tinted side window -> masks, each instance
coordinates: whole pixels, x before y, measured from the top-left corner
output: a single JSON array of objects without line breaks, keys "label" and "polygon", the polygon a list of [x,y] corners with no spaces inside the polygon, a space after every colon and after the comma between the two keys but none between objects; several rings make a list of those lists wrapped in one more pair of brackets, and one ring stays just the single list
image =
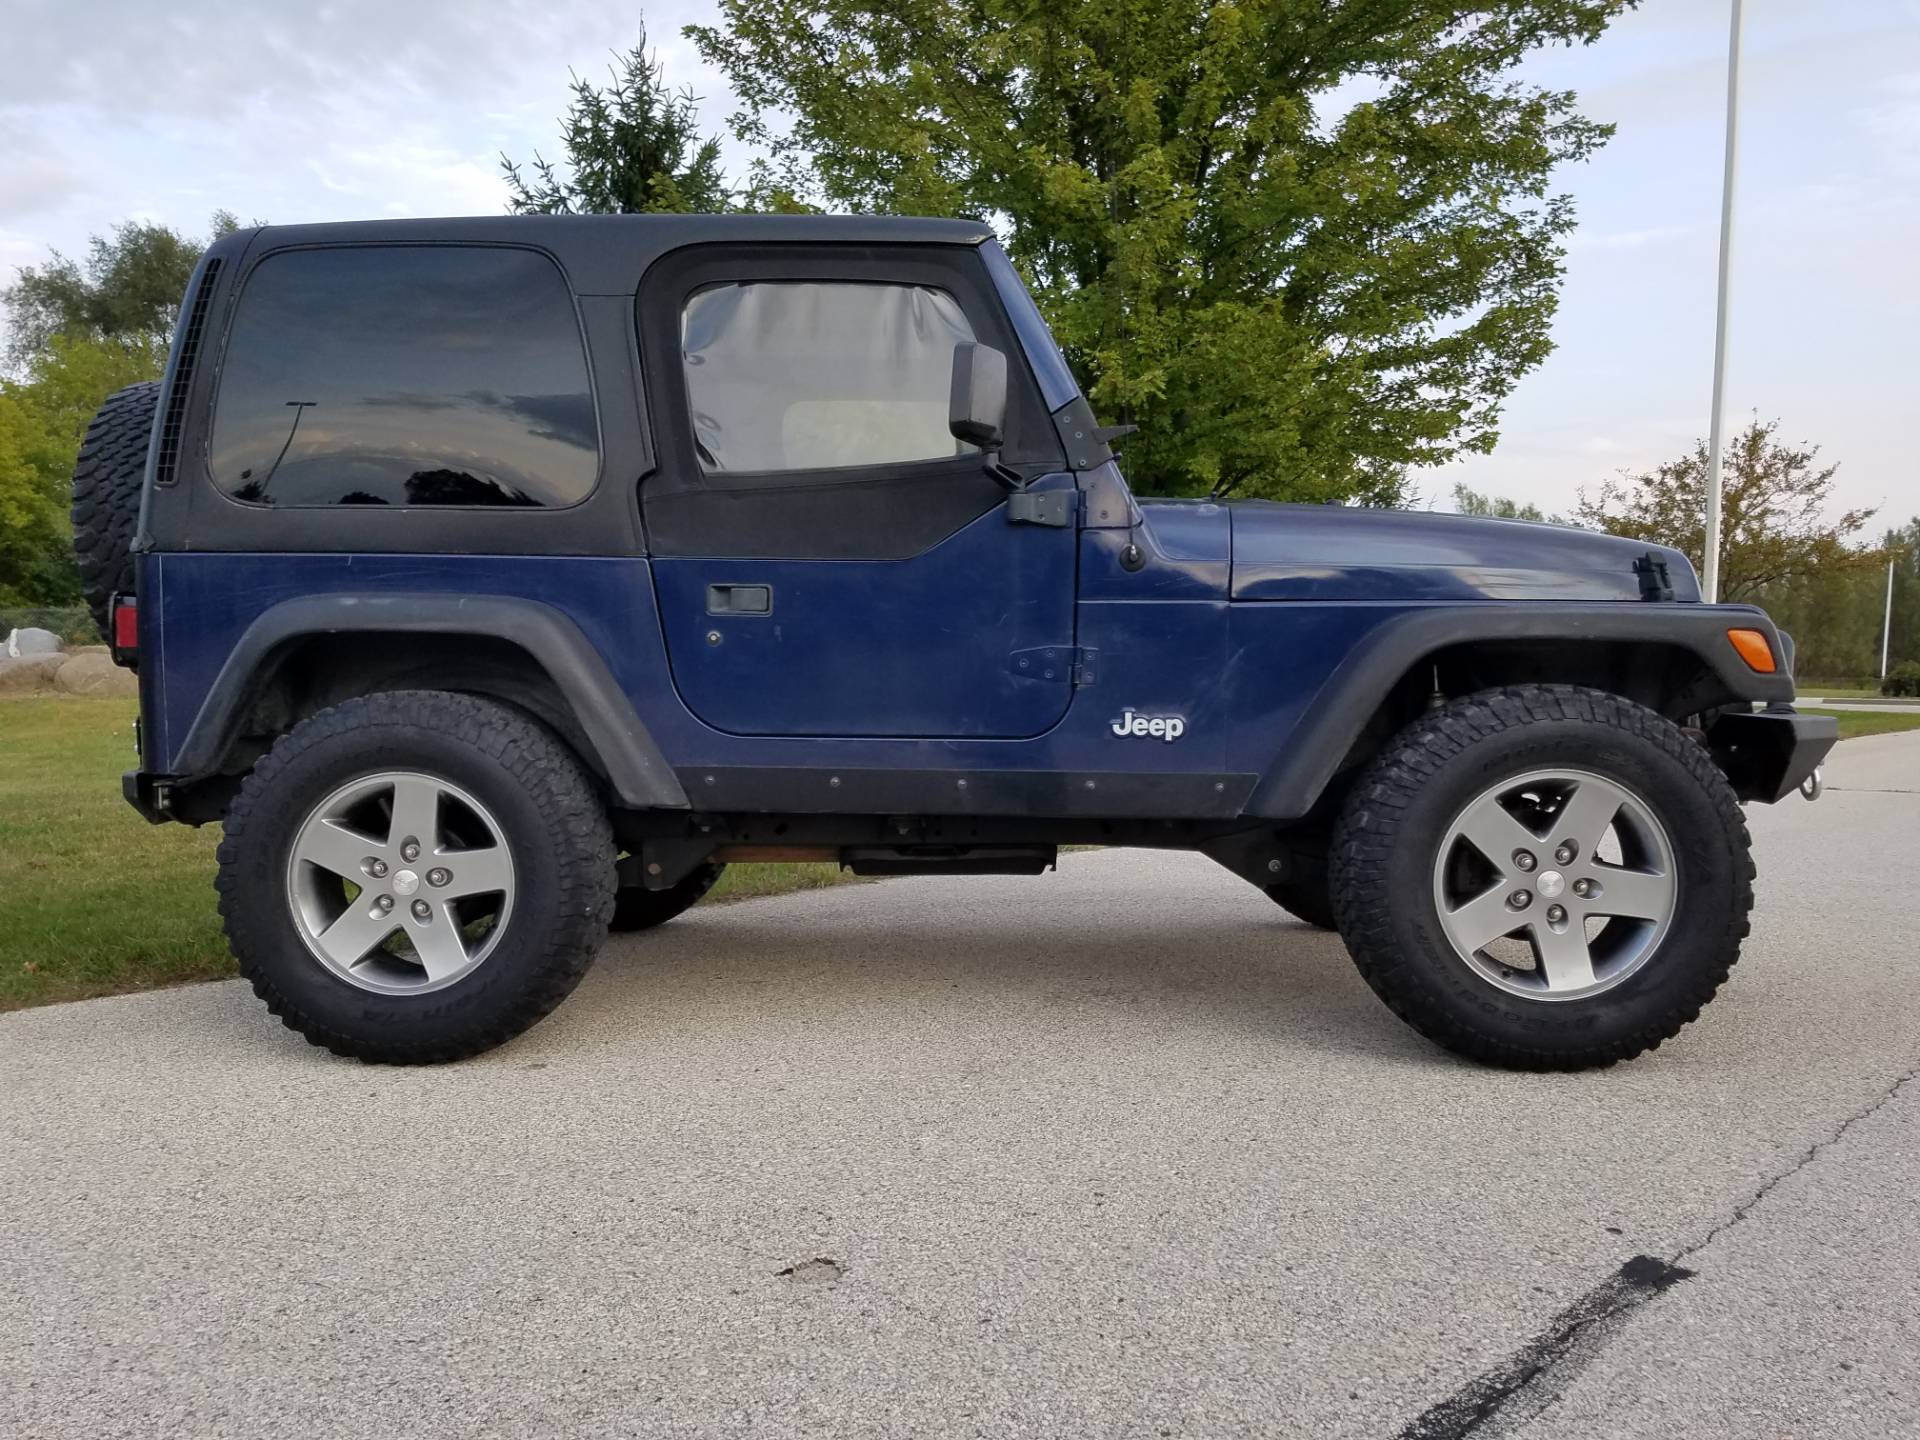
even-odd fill
[{"label": "tinted side window", "polygon": [[237,500],[277,506],[356,505],[567,506],[591,492],[599,469],[597,425],[581,334],[569,291],[557,267],[538,253],[510,248],[369,246],[284,252],[264,260],[250,275],[239,300],[224,357],[210,448],[214,481]]},{"label": "tinted side window", "polygon": [[696,449],[703,472],[772,472],[846,468],[946,459],[973,450],[948,432],[948,400],[954,347],[975,337],[955,297],[932,287],[875,283],[743,282],[710,286],[689,297],[682,318],[682,352]]}]

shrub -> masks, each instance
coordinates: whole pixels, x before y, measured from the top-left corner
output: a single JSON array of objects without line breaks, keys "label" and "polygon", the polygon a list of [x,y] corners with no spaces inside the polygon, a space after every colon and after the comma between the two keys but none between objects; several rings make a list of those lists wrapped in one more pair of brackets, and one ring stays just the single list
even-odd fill
[{"label": "shrub", "polygon": [[99,644],[101,638],[95,629],[89,613],[84,607],[0,607],[0,643],[14,628],[43,628],[55,633],[65,646]]},{"label": "shrub", "polygon": [[1888,696],[1920,696],[1920,661],[1908,660],[1895,665],[1882,682],[1880,688],[1882,694]]}]

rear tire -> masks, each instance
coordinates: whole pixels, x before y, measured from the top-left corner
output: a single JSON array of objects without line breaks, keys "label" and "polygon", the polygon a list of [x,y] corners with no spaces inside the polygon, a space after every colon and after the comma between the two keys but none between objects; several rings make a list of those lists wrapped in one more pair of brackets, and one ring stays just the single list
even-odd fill
[{"label": "rear tire", "polygon": [[1656,1047],[1695,1019],[1727,978],[1747,932],[1754,873],[1747,830],[1735,796],[1706,750],[1657,713],[1616,695],[1568,686],[1524,686],[1472,694],[1428,714],[1397,737],[1352,789],[1338,825],[1332,859],[1333,899],[1341,932],[1366,982],[1403,1020],[1442,1046],[1485,1063],[1523,1070],[1572,1070],[1613,1064]]},{"label": "rear tire", "polygon": [[412,1064],[457,1060],[503,1044],[547,1015],[580,981],[605,933],[613,902],[615,849],[606,811],[586,772],[559,739],[523,712],[475,696],[407,690],[354,699],[311,716],[278,741],[243,783],[226,819],[217,884],[228,939],[242,972],[272,1013],[315,1045],[368,1062]]},{"label": "rear tire", "polygon": [[668,890],[650,891],[641,886],[622,886],[617,890],[610,930],[623,933],[650,929],[676,918],[704,897],[718,881],[726,868],[724,863],[701,865]]},{"label": "rear tire", "polygon": [[141,382],[109,395],[89,425],[74,466],[71,510],[74,552],[86,603],[102,638],[111,643],[110,605],[113,594],[134,592],[134,564],[131,547],[137,525],[143,479],[160,385],[156,382]]}]

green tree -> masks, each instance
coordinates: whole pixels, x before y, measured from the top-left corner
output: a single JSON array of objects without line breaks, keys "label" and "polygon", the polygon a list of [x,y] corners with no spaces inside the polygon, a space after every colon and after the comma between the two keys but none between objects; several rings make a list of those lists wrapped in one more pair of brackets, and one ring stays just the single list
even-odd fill
[{"label": "green tree", "polygon": [[1879,677],[1883,626],[1886,615],[1888,559],[1894,562],[1890,665],[1920,660],[1920,517],[1899,528],[1886,530],[1873,563],[1836,571],[1819,570],[1757,589],[1752,595],[1796,641],[1798,674],[1823,681],[1859,682]]},{"label": "green tree", "polygon": [[722,212],[733,207],[721,167],[719,141],[699,134],[696,97],[690,90],[670,88],[658,59],[647,54],[644,29],[637,43],[609,66],[610,83],[603,88],[572,74],[572,100],[560,122],[567,166],[565,173],[535,152],[529,177],[516,162],[502,155],[502,169],[510,189],[509,210],[523,214]]},{"label": "green tree", "polygon": [[[1720,600],[1747,601],[1764,590],[1815,575],[1831,575],[1885,564],[1886,552],[1850,542],[1876,513],[1871,509],[1848,510],[1829,520],[1835,465],[1818,466],[1818,446],[1793,446],[1777,439],[1778,420],[1762,422],[1757,418],[1728,442],[1723,460]],[[1605,481],[1592,496],[1582,490],[1575,515],[1580,524],[1682,549],[1698,569],[1702,565],[1708,450],[1702,439],[1692,453],[1648,471]]]},{"label": "green tree", "polygon": [[[77,602],[79,590],[70,548],[69,491],[73,463],[87,424],[107,396],[126,385],[160,376],[182,298],[204,246],[165,226],[131,221],[91,238],[84,264],[54,251],[45,265],[21,268],[14,284],[0,293],[9,311],[6,357],[13,378],[0,378],[0,603],[58,605]],[[212,218],[210,240],[232,232],[239,223],[231,213],[217,210]]]},{"label": "green tree", "polygon": [[71,551],[69,488],[74,459],[88,423],[107,394],[155,374],[153,354],[144,340],[107,340],[56,335],[29,359],[21,379],[0,379],[0,604],[59,605],[78,603],[79,588]]},{"label": "green tree", "polygon": [[[17,373],[58,336],[112,340],[146,348],[157,370],[169,341],[181,299],[204,245],[163,225],[130,221],[115,227],[110,234],[92,236],[84,263],[55,251],[44,265],[20,268],[15,283],[0,293],[10,315],[6,352],[7,365]],[[230,212],[215,212],[210,240],[232,232],[239,223]]]},{"label": "green tree", "polygon": [[686,31],[744,101],[735,129],[783,177],[811,176],[807,197],[843,209],[983,217],[997,225],[1099,410],[1144,427],[1126,446],[1128,477],[1150,491],[1389,501],[1403,496],[1406,469],[1493,447],[1501,404],[1518,377],[1547,356],[1572,202],[1548,191],[1553,167],[1591,155],[1611,130],[1576,113],[1573,94],[1521,83],[1512,72],[1537,47],[1592,42],[1632,0],[1346,0],[889,0],[721,0],[722,23]]},{"label": "green tree", "polygon": [[1539,521],[1564,526],[1569,523],[1562,515],[1549,516],[1536,505],[1473,490],[1463,483],[1456,483],[1453,489],[1454,506],[1458,513],[1471,516]]}]

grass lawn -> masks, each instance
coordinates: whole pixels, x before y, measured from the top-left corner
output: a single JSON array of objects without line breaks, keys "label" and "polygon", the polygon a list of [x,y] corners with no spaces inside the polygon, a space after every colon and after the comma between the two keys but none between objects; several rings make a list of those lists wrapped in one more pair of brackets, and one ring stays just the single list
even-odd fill
[{"label": "grass lawn", "polygon": [[127,806],[120,793],[120,773],[134,765],[131,726],[136,707],[131,698],[0,698],[0,1010],[233,973],[220,930],[212,886],[217,829],[149,825]]},{"label": "grass lawn", "polygon": [[[231,975],[235,971],[220,928],[213,885],[218,827],[151,826],[124,803],[119,775],[134,764],[131,728],[137,705],[130,698],[0,698],[0,1011]],[[704,903],[791,892],[851,879],[831,863],[732,866]]]},{"label": "grass lawn", "polygon": [[1878,712],[1833,710],[1810,707],[1801,713],[1833,716],[1839,723],[1839,733],[1842,740],[1864,736],[1920,729],[1920,710]]}]

